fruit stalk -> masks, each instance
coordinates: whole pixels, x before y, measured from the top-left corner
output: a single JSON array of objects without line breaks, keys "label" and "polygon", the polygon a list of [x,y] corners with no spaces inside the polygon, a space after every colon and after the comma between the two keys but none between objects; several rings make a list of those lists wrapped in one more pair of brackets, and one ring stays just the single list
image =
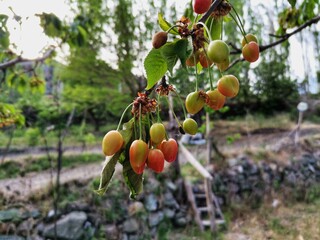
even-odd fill
[{"label": "fruit stalk", "polygon": [[211,43],[212,40],[210,32],[206,25],[202,22],[199,22],[197,23],[204,27],[206,31],[210,41]]},{"label": "fruit stalk", "polygon": [[181,126],[181,125],[176,115],[172,106],[171,106],[169,101],[167,97],[165,97],[166,100],[170,109],[172,112],[176,121],[179,126],[180,128]]},{"label": "fruit stalk", "polygon": [[120,119],[117,127],[117,130],[118,132],[121,125],[123,118],[126,112],[129,108],[130,107],[134,104],[132,103],[130,104],[129,104],[123,112]]},{"label": "fruit stalk", "polygon": [[174,92],[177,96],[179,100],[179,101],[184,113],[184,117],[187,118],[187,115],[185,107],[182,101],[181,97],[178,92],[174,91]]},{"label": "fruit stalk", "polygon": [[[211,68],[209,66],[208,68],[209,77],[210,85],[210,90],[214,89],[213,88],[213,84],[211,72]],[[208,58],[207,53],[205,49],[204,48],[205,55],[208,60]]]},{"label": "fruit stalk", "polygon": [[141,104],[139,104],[139,139],[142,140],[142,119],[141,108]]},{"label": "fruit stalk", "polygon": [[242,29],[242,27],[235,17],[234,17],[232,13],[230,12],[229,14],[233,20],[234,20],[240,31],[244,38],[246,39],[245,36],[246,35],[244,31],[244,29]]},{"label": "fruit stalk", "polygon": [[231,3],[231,6],[236,15],[237,18],[240,24],[245,35],[246,35],[246,33],[244,27],[244,26],[239,15],[233,5]]}]

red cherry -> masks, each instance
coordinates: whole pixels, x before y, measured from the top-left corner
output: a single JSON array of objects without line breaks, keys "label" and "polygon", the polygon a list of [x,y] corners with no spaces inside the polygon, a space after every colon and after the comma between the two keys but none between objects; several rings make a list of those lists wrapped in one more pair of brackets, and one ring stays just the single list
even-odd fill
[{"label": "red cherry", "polygon": [[178,145],[175,139],[171,138],[166,141],[166,140],[163,141],[160,146],[160,150],[163,152],[165,160],[168,162],[172,162],[176,160],[177,155],[178,151]]},{"label": "red cherry", "polygon": [[161,150],[157,149],[150,149],[148,154],[148,158],[146,163],[148,167],[157,173],[159,173],[163,171],[164,167],[164,155]]},{"label": "red cherry", "polygon": [[194,12],[198,14],[202,14],[208,11],[212,2],[212,0],[194,0],[193,2],[193,6]]},{"label": "red cherry", "polygon": [[259,49],[259,45],[255,42],[251,41],[253,42],[250,42],[243,47],[242,52],[244,59],[251,63],[257,61],[259,58],[259,54],[260,50]]},{"label": "red cherry", "polygon": [[143,172],[147,158],[148,154],[148,145],[142,140],[136,140],[132,142],[132,143],[129,150],[129,157],[131,166],[135,173],[140,174]]}]

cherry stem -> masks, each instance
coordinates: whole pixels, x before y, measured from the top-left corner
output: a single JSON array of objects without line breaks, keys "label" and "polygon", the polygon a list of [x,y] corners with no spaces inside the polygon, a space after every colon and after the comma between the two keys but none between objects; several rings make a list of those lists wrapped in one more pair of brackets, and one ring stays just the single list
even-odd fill
[{"label": "cherry stem", "polygon": [[178,27],[180,26],[178,25],[174,25],[172,26],[167,30],[165,32],[169,33],[173,28]]},{"label": "cherry stem", "polygon": [[240,31],[243,36],[244,37],[245,37],[245,33],[243,31],[241,26],[238,22],[237,20],[233,15],[232,13],[231,15],[231,11],[229,14],[233,20],[234,20]]},{"label": "cherry stem", "polygon": [[223,29],[224,31],[223,26],[223,19],[219,20],[221,21],[221,39],[220,37],[221,41],[223,37],[223,32],[224,34]]},{"label": "cherry stem", "polygon": [[187,118],[187,115],[185,107],[181,98],[181,97],[178,92],[174,91],[174,92],[177,96],[179,100],[180,104],[182,107],[184,113],[184,117]]},{"label": "cherry stem", "polygon": [[[208,70],[210,83],[210,90],[214,89],[213,88],[213,85],[211,73],[211,68],[212,67],[208,66]],[[206,57],[206,61],[208,62],[208,58],[207,53],[204,47],[204,52]]]},{"label": "cherry stem", "polygon": [[176,121],[180,128],[181,125],[175,113],[173,108],[170,104],[168,98],[167,97],[165,98],[167,102],[169,107],[173,114]]},{"label": "cherry stem", "polygon": [[198,13],[194,19],[193,18],[192,27],[198,19],[199,18],[199,14]]},{"label": "cherry stem", "polygon": [[206,25],[202,22],[200,22],[196,23],[202,25],[205,29],[209,38],[210,42],[212,41],[211,35],[209,30]]},{"label": "cherry stem", "polygon": [[158,103],[157,110],[157,121],[159,124],[160,120],[160,94],[158,94],[157,99]]},{"label": "cherry stem", "polygon": [[196,79],[196,87],[195,91],[198,91],[198,74],[197,63],[195,53],[194,56],[195,67]]},{"label": "cherry stem", "polygon": [[141,108],[141,104],[139,104],[139,139],[142,140],[142,119]]},{"label": "cherry stem", "polygon": [[[245,33],[244,38],[246,34],[246,32],[245,31],[243,22],[242,22],[240,17],[233,5],[231,3],[231,6],[236,15],[237,18],[242,28],[244,35]],[[246,38],[245,38],[247,43],[248,43]]]},{"label": "cherry stem", "polygon": [[137,129],[136,122],[136,115],[134,115],[133,119],[134,125],[133,123],[134,129],[134,136],[136,140],[137,137],[137,131],[136,127]]},{"label": "cherry stem", "polygon": [[129,104],[123,112],[120,119],[117,127],[117,131],[119,131],[123,118],[126,112],[129,108],[130,107],[134,104],[132,103],[130,104]]}]

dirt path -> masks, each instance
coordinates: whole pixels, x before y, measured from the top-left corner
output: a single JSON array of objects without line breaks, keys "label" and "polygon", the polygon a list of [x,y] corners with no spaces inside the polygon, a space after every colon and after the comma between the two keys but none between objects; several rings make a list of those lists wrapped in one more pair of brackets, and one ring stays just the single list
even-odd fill
[{"label": "dirt path", "polygon": [[[21,200],[25,200],[36,194],[41,194],[44,190],[48,190],[52,184],[52,178],[54,183],[56,178],[56,172],[51,176],[50,171],[43,171],[45,172],[27,174],[26,176],[13,179],[0,180],[0,197],[2,196],[7,199]],[[86,181],[100,176],[101,168],[102,170],[103,163],[92,163],[94,164],[83,165],[73,168],[66,169],[62,169],[60,179],[62,184],[72,181],[81,179],[81,181]],[[116,171],[119,171],[122,166],[117,164]]]},{"label": "dirt path", "polygon": [[[40,148],[31,148],[29,149],[19,153],[8,153],[5,158],[4,162],[13,161],[20,162],[25,160],[25,159],[30,157],[35,158],[46,157],[47,153],[44,149]],[[84,150],[80,147],[68,147],[64,148],[64,150],[63,154],[66,155],[88,154],[102,154],[101,150],[101,146],[95,146],[89,148],[89,147]],[[55,156],[58,152],[54,149],[50,149],[50,152],[49,150],[50,155]],[[1,156],[0,159],[1,161]]]}]

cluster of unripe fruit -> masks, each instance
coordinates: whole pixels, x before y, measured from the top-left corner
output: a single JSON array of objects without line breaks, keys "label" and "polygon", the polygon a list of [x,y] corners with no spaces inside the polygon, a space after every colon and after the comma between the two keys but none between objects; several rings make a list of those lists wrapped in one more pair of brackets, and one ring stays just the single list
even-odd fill
[{"label": "cluster of unripe fruit", "polygon": [[[172,162],[176,159],[178,151],[178,145],[175,139],[171,138],[166,140],[166,133],[164,125],[161,123],[155,123],[151,125],[149,133],[150,137],[149,144],[140,138],[133,141],[130,146],[129,151],[129,156],[130,164],[133,170],[137,174],[142,174],[146,166],[151,169],[157,173],[163,172],[165,161]],[[102,147],[103,153],[107,156],[111,156],[119,152],[124,145],[124,140],[120,132],[115,130],[110,130],[104,137],[102,143]]]},{"label": "cluster of unripe fruit", "polygon": [[[126,144],[120,131],[112,130],[105,135],[102,142],[102,147],[103,151],[106,156],[111,156],[119,152],[128,144],[130,144],[128,153],[131,167],[136,174],[142,174],[146,166],[158,173],[163,171],[165,161],[172,162],[176,159],[178,148],[177,141],[171,138],[168,140],[164,125],[159,120],[148,128],[148,134],[142,140],[141,129],[140,125],[140,138],[132,140]],[[186,65],[192,67],[200,63],[203,68],[211,68],[214,64],[222,72],[228,69],[230,62],[229,57],[230,53],[229,46],[222,40],[208,40],[204,33],[204,27],[210,37],[207,27],[203,23],[199,22],[192,27],[194,28],[189,28],[190,20],[183,17],[174,27],[178,27],[178,31],[182,39],[192,36],[193,46],[193,52],[190,57],[186,59]],[[185,102],[185,106],[188,113],[192,114],[196,114],[206,105],[214,110],[219,110],[224,106],[226,99],[235,97],[239,91],[239,80],[233,75],[224,75],[217,81],[217,87],[213,89],[212,81],[210,91],[197,90],[188,94]],[[141,126],[141,115],[145,115],[154,111],[157,106],[155,99],[150,99],[144,94],[140,94],[138,98],[134,101],[132,113],[135,119],[139,120]],[[250,62],[255,62],[259,57],[259,47],[257,38],[251,34],[243,34],[242,47],[242,52],[244,59]],[[157,33],[153,36],[152,45],[157,50],[167,43],[170,28],[166,31],[162,31]],[[198,127],[197,122],[191,118],[186,118],[182,125],[179,123],[182,133],[187,133],[193,135],[197,133]],[[193,0],[193,5],[194,13],[201,14],[208,12],[213,0]],[[227,14],[231,11],[231,4],[227,1],[222,1],[216,10],[211,14],[213,18],[223,16]],[[163,89],[158,87],[157,92],[160,96],[167,95],[171,89],[166,85],[161,85]],[[243,29],[240,30],[244,33]]]}]

